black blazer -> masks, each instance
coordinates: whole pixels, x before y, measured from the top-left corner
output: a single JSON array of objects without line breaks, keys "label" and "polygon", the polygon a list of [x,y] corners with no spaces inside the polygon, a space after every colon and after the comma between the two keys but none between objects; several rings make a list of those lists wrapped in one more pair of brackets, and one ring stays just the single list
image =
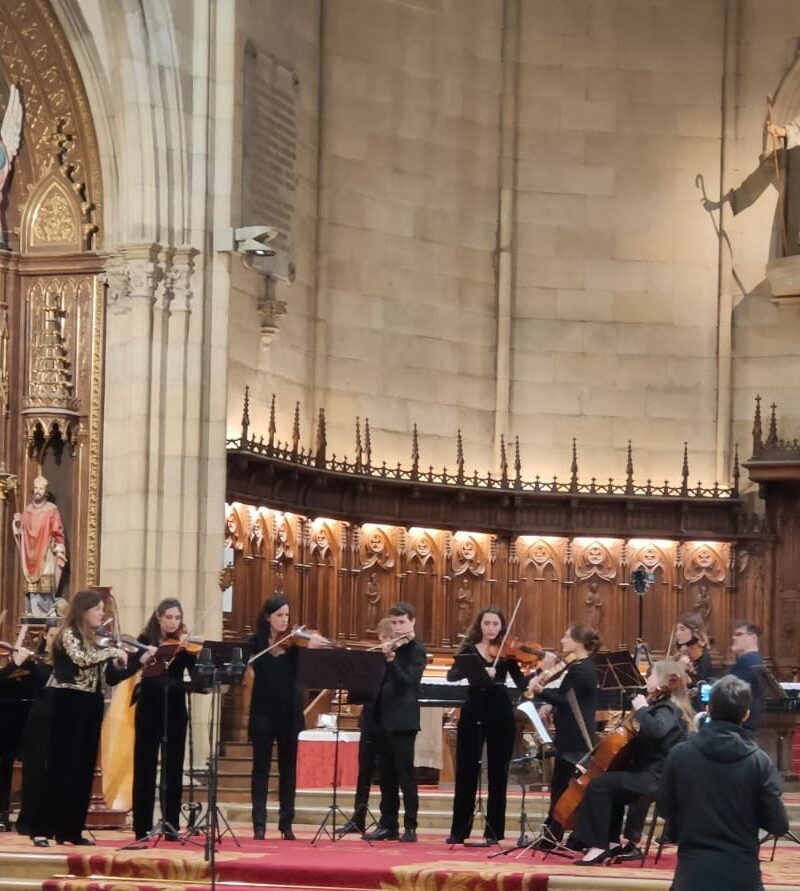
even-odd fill
[{"label": "black blazer", "polygon": [[384,675],[378,696],[377,709],[380,726],[385,730],[391,732],[401,732],[416,731],[420,730],[420,709],[419,702],[421,678],[427,662],[427,654],[423,646],[414,638],[411,642],[397,648],[394,660],[386,663]]}]

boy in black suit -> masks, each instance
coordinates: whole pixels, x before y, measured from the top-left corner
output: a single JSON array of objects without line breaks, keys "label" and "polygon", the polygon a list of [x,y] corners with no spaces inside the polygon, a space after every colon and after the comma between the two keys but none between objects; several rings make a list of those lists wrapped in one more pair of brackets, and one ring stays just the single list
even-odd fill
[{"label": "boy in black suit", "polygon": [[[378,755],[381,795],[379,824],[375,830],[363,837],[371,841],[398,840],[405,842],[416,842],[418,803],[417,785],[414,770],[414,751],[415,739],[420,727],[420,683],[427,660],[427,652],[415,639],[415,613],[413,605],[399,602],[389,610],[394,643],[386,642],[382,647],[386,661],[385,671],[376,701],[375,721],[378,743]],[[399,835],[399,789],[403,792],[404,814],[404,834]]]}]

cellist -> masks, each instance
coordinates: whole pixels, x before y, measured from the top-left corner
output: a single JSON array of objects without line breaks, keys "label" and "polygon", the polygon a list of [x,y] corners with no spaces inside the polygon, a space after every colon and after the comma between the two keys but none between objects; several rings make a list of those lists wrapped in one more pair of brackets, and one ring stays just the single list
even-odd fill
[{"label": "cellist", "polygon": [[[536,843],[539,850],[550,850],[562,840],[563,828],[553,816],[553,807],[567,787],[577,764],[590,750],[596,724],[597,688],[598,684],[596,667],[591,657],[600,647],[600,636],[594,628],[585,623],[573,623],[566,631],[561,641],[561,655],[567,666],[559,688],[547,688],[542,675],[534,676],[529,683],[529,691],[536,697],[540,715],[544,721],[552,717],[555,729],[554,740],[556,755],[551,782],[550,809],[543,828],[543,837]],[[555,662],[554,654],[548,654],[544,661],[544,673],[552,669]]]},{"label": "cellist", "polygon": [[[648,698],[639,693],[632,701],[634,727],[637,731],[629,746],[625,770],[612,770],[600,774],[591,780],[578,810],[575,835],[587,849],[584,858],[575,862],[586,866],[600,864],[609,859],[641,859],[641,853],[638,847],[649,802],[656,795],[666,756],[673,746],[684,740],[693,727],[693,711],[687,695],[687,682],[683,667],[677,661],[663,660],[654,664],[646,683]],[[629,807],[624,839],[620,840],[623,813],[626,803]]]}]

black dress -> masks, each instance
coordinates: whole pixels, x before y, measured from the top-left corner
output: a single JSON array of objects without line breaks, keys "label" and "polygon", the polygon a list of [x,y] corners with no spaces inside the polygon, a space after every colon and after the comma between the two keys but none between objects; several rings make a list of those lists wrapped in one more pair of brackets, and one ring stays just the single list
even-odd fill
[{"label": "black dress", "polygon": [[575,772],[575,766],[589,751],[583,734],[575,717],[567,695],[572,690],[590,739],[596,730],[597,684],[597,673],[594,661],[588,657],[570,663],[560,685],[555,688],[547,688],[537,695],[537,702],[548,703],[553,707],[554,741],[556,755],[551,783],[550,811],[545,825],[550,835],[557,839],[561,838],[564,830],[552,816],[553,807],[566,789]]},{"label": "black dress", "polygon": [[[485,688],[469,685],[466,701],[461,709],[457,730],[455,791],[450,838],[459,842],[469,836],[472,828],[475,800],[484,741],[487,753],[488,795],[484,834],[487,839],[498,840],[504,838],[508,766],[513,751],[516,729],[511,700],[505,685],[506,677],[510,674],[519,690],[524,689],[527,683],[514,659],[500,659],[497,664],[495,677],[491,685]],[[476,655],[484,667],[491,667],[493,660],[484,659],[475,645],[470,644],[462,649],[461,653]],[[463,676],[458,665],[454,664],[448,672],[447,681],[461,680]]]},{"label": "black dress", "polygon": [[[155,674],[145,668],[136,696],[133,790],[133,828],[136,839],[147,835],[153,827],[153,816],[156,797],[156,783],[159,754],[166,721],[166,742],[164,756],[164,801],[160,802],[167,833],[178,832],[183,785],[183,767],[188,719],[184,674],[195,662],[195,656],[181,649],[162,673]],[[161,643],[140,635],[140,642],[156,646]]]},{"label": "black dress", "polygon": [[[301,689],[297,684],[298,648],[264,654],[252,664],[254,679],[250,708],[249,733],[253,745],[251,787],[253,828],[257,832],[266,828],[267,788],[273,745],[277,743],[279,779],[279,830],[285,832],[291,829],[295,806],[297,741],[304,724]],[[265,643],[256,639],[255,650],[264,649]]]}]

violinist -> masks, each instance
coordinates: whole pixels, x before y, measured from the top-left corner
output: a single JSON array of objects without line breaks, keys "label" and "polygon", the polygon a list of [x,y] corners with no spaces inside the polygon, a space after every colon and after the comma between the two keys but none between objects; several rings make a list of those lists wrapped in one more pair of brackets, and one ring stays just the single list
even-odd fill
[{"label": "violinist", "polygon": [[26,630],[24,624],[14,647],[0,644],[0,653],[6,662],[0,670],[0,702],[2,706],[3,724],[0,728],[0,831],[10,831],[10,797],[14,762],[21,754],[24,727],[33,701],[46,680],[46,675],[41,678],[33,653],[21,644]]},{"label": "violinist", "polygon": [[[687,695],[686,678],[683,668],[677,661],[663,660],[654,664],[646,683],[648,698],[639,693],[632,701],[634,727],[638,729],[629,746],[625,769],[603,772],[591,780],[578,810],[575,834],[587,848],[583,859],[576,861],[580,865],[596,865],[615,858],[623,860],[641,859],[642,855],[638,846],[649,803],[656,795],[667,755],[674,745],[684,740],[693,728],[693,711]],[[625,804],[629,806],[624,838],[620,839]]]},{"label": "violinist", "polygon": [[[260,658],[250,659],[254,677],[250,707],[249,734],[253,746],[251,784],[253,833],[255,840],[264,840],[266,828],[267,787],[274,743],[277,743],[279,779],[279,810],[278,829],[283,840],[296,840],[292,828],[295,805],[297,740],[304,723],[301,687],[297,685],[298,653],[294,636],[289,631],[290,614],[288,599],[275,594],[264,603],[257,620],[257,630],[253,640],[255,653],[266,651]],[[311,649],[324,646],[329,642],[313,633],[307,643]]]},{"label": "violinist", "polygon": [[[567,666],[560,685],[556,688],[546,687],[546,677],[534,675],[529,684],[529,691],[535,695],[540,715],[544,721],[552,720],[555,729],[554,742],[556,755],[551,782],[550,809],[537,847],[542,850],[552,849],[562,840],[563,828],[553,816],[553,807],[567,787],[577,764],[589,752],[591,737],[596,727],[597,687],[598,683],[596,667],[591,657],[600,647],[600,637],[594,628],[584,623],[573,623],[566,631],[560,642],[563,663]],[[552,671],[556,664],[555,654],[547,654],[543,666],[544,672]],[[590,738],[588,742],[576,714],[581,716],[583,726]]]},{"label": "violinist", "polygon": [[711,656],[708,651],[709,644],[704,623],[702,617],[696,613],[685,613],[678,618],[675,627],[675,640],[678,650],[678,661],[683,665],[687,675],[688,687],[688,694],[696,711],[702,711],[703,707],[700,701],[698,693],[700,684],[711,676],[712,670]]},{"label": "violinist", "polygon": [[[457,729],[455,791],[451,829],[446,844],[461,844],[470,835],[484,741],[487,749],[488,769],[488,799],[484,836],[491,845],[504,837],[508,766],[513,750],[516,728],[511,701],[505,686],[506,677],[510,674],[519,690],[524,690],[528,683],[515,659],[507,657],[498,649],[506,634],[507,621],[499,606],[490,605],[480,611],[467,632],[460,654],[470,654],[478,658],[492,685],[485,687],[469,686],[465,703],[461,708]],[[447,673],[447,681],[458,681],[464,677],[458,663],[454,663]]]},{"label": "violinist", "polygon": [[[376,699],[375,722],[378,740],[378,757],[381,793],[379,823],[375,830],[363,836],[370,841],[393,840],[417,842],[418,789],[414,771],[414,748],[416,736],[420,728],[420,712],[419,699],[421,678],[427,661],[427,654],[424,648],[415,638],[415,612],[413,604],[402,602],[396,604],[389,610],[393,639],[381,645],[385,660],[385,670]],[[399,834],[399,791],[403,792],[404,814],[404,834]]]},{"label": "violinist", "polygon": [[[359,734],[358,755],[358,770],[353,815],[339,830],[339,836],[356,832],[363,835],[366,828],[369,796],[377,759],[377,740],[375,724],[375,702],[371,699],[362,705],[358,723]],[[391,620],[385,616],[376,624],[376,633],[380,644],[392,641],[392,631]],[[351,695],[348,701],[352,703],[358,701]]]},{"label": "violinist", "polygon": [[78,591],[70,600],[66,616],[53,644],[54,688],[46,774],[42,795],[30,824],[30,832],[34,845],[45,848],[53,836],[58,844],[91,845],[95,843],[82,835],[89,804],[103,712],[102,678],[112,685],[133,674],[151,656],[148,650],[131,660],[126,650],[113,646],[98,646],[94,632],[102,622],[105,608],[102,594],[96,590]]},{"label": "violinist", "polygon": [[54,690],[48,683],[52,674],[52,648],[59,626],[50,626],[42,637],[34,653],[24,646],[19,647],[20,668],[29,672],[28,682],[32,685],[32,701],[22,731],[21,744],[22,778],[21,804],[16,827],[19,834],[29,836],[30,816],[36,813],[43,790],[47,763],[52,706]]},{"label": "violinist", "polygon": [[163,778],[163,798],[160,802],[164,824],[164,837],[168,840],[178,840],[179,819],[182,795],[182,778],[188,718],[184,674],[195,662],[197,654],[177,645],[187,636],[180,600],[166,597],[156,607],[138,638],[139,642],[155,649],[164,644],[174,643],[176,648],[168,663],[158,659],[144,669],[134,697],[136,703],[133,782],[133,830],[137,840],[146,841],[153,827],[156,781],[160,747]]}]

